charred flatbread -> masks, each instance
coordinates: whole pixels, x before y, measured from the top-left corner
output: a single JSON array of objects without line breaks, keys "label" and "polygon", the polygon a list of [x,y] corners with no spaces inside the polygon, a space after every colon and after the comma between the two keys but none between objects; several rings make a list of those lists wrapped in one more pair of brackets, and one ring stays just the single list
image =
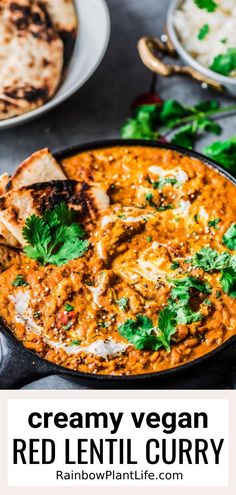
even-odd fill
[{"label": "charred flatbread", "polygon": [[61,77],[63,65],[63,42],[53,25],[44,5],[37,1],[29,0],[6,0],[1,2],[0,19],[0,119],[6,119],[29,111],[42,105],[54,95],[58,87]]},{"label": "charred flatbread", "polygon": [[71,180],[60,180],[43,183],[39,183],[13,190],[0,197],[0,221],[6,228],[19,242],[24,247],[25,241],[22,235],[22,231],[26,219],[33,214],[42,215],[45,210],[52,209],[59,203],[64,202],[74,209],[78,212],[78,219],[85,227],[89,224],[91,229],[92,223],[98,218],[99,212],[107,208],[109,204],[109,199],[105,191],[98,185],[89,185],[84,182],[78,182]]}]

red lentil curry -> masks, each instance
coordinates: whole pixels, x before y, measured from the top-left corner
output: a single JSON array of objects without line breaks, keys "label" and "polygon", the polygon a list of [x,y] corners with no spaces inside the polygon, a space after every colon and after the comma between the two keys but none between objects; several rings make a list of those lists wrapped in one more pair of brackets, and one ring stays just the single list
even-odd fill
[{"label": "red lentil curry", "polygon": [[23,345],[50,361],[77,371],[109,375],[127,375],[157,372],[183,364],[211,351],[236,333],[236,226],[235,222],[236,202],[235,187],[228,179],[199,161],[170,150],[133,146],[121,146],[108,149],[89,151],[64,159],[60,165],[67,178],[90,184],[98,184],[109,197],[109,205],[97,214],[90,225],[88,220],[84,223],[88,242],[87,248],[80,257],[58,266],[49,262],[43,265],[20,251],[7,251],[0,277],[0,314]]}]

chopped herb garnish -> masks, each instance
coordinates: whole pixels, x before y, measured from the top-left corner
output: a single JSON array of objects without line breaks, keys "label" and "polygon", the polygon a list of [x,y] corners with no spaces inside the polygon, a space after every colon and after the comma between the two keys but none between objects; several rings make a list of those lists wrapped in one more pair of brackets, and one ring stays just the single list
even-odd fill
[{"label": "chopped herb garnish", "polygon": [[79,340],[74,340],[69,344],[72,346],[76,346],[81,344],[81,341]]},{"label": "chopped herb garnish", "polygon": [[218,7],[217,3],[213,0],[194,0],[195,4],[201,9],[204,9],[208,11],[209,12],[214,12],[217,8]]},{"label": "chopped herb garnish", "polygon": [[36,320],[37,319],[41,317],[41,312],[37,311],[36,310],[33,314],[33,316]]},{"label": "chopped herb garnish", "polygon": [[220,280],[222,289],[230,296],[234,298],[236,298],[236,270],[231,267],[227,267],[229,268],[225,268],[222,272],[221,278]]},{"label": "chopped herb garnish", "polygon": [[222,54],[217,55],[214,59],[209,68],[212,70],[225,76],[229,76],[236,68],[236,48],[228,48],[226,52]]},{"label": "chopped herb garnish", "polygon": [[228,230],[224,234],[222,239],[224,244],[231,250],[236,250],[236,223],[232,223]]},{"label": "chopped herb garnish", "polygon": [[163,205],[156,208],[158,212],[159,211],[165,211],[171,209],[175,208],[174,207],[173,204],[169,204],[167,205]]},{"label": "chopped herb garnish", "polygon": [[209,32],[210,28],[209,30],[209,24],[204,24],[199,30],[198,35],[198,39],[201,40],[205,39],[205,38]]},{"label": "chopped herb garnish", "polygon": [[194,217],[195,222],[198,223],[199,215],[200,214],[195,214]]},{"label": "chopped herb garnish", "polygon": [[235,166],[236,162],[236,136],[234,136],[228,140],[222,141],[216,141],[203,149],[203,153],[209,157],[216,161],[227,169],[231,171],[235,176],[236,170]]},{"label": "chopped herb garnish", "polygon": [[129,299],[125,297],[124,297],[120,298],[120,299],[116,301],[116,303],[122,311],[125,311],[127,308],[129,301]]},{"label": "chopped herb garnish", "polygon": [[147,236],[147,239],[146,237],[147,242],[152,242],[153,239],[152,236]]},{"label": "chopped herb garnish", "polygon": [[221,221],[221,219],[220,218],[216,218],[216,219],[208,221],[208,226],[211,227],[215,227],[213,228],[218,229],[218,225]]},{"label": "chopped herb garnish", "polygon": [[28,283],[22,275],[17,275],[15,279],[12,283],[12,286],[16,287],[23,286],[25,287],[29,285]]},{"label": "chopped herb garnish", "polygon": [[69,324],[62,326],[62,327],[64,331],[68,331],[73,325],[73,322],[71,321],[69,322],[67,323]]},{"label": "chopped herb garnish", "polygon": [[224,38],[219,41],[223,44],[225,44],[227,42],[227,38]]},{"label": "chopped herb garnish", "polygon": [[97,323],[98,327],[102,328],[106,328],[110,326],[110,323],[109,322],[101,321]]},{"label": "chopped herb garnish", "polygon": [[170,268],[172,269],[170,270],[177,270],[175,269],[179,268],[180,265],[179,262],[175,261],[176,262],[173,262]]},{"label": "chopped herb garnish", "polygon": [[69,312],[74,311],[74,307],[68,303],[66,303],[64,307],[66,312]]},{"label": "chopped herb garnish", "polygon": [[27,219],[22,232],[24,239],[29,243],[24,249],[25,254],[29,257],[38,261],[44,265],[50,263],[59,266],[64,264],[71,260],[81,257],[87,250],[89,245],[88,241],[83,239],[85,233],[83,229],[79,224],[75,222],[76,218],[76,212],[68,207],[66,203],[60,203],[52,210],[45,211],[42,218],[34,214]]}]

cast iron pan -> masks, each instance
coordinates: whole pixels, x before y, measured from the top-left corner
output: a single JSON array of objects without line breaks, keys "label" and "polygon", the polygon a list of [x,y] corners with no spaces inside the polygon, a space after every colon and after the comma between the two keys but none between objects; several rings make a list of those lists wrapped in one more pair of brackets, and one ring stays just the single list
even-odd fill
[{"label": "cast iron pan", "polygon": [[[45,360],[32,351],[25,348],[13,335],[11,331],[2,321],[0,327],[0,389],[7,389],[19,388],[32,381],[51,375],[62,375],[77,382],[78,387],[97,389],[127,389],[177,388],[186,389],[202,388],[207,389],[220,387],[223,379],[225,388],[234,388],[234,384],[230,377],[232,373],[232,366],[236,367],[235,353],[236,349],[236,336],[231,338],[211,352],[191,362],[168,370],[150,374],[127,376],[105,376],[73,371]],[[215,168],[223,175],[236,185],[236,179],[214,162],[195,152],[183,149],[176,146],[149,141],[135,140],[108,140],[80,145],[66,149],[55,154],[55,158],[60,160],[80,152],[116,146],[143,146],[174,150],[183,155],[199,159],[208,166]]]}]

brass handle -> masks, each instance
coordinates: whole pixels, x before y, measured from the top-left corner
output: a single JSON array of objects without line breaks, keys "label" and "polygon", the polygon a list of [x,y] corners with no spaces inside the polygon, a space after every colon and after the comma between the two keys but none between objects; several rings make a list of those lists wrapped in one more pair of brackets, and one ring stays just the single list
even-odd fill
[{"label": "brass handle", "polygon": [[223,86],[212,79],[205,76],[196,70],[189,66],[182,66],[175,64],[168,64],[163,61],[162,56],[163,54],[168,55],[173,57],[176,56],[175,50],[167,36],[167,42],[165,43],[157,38],[147,37],[142,37],[138,42],[137,48],[138,48],[139,55],[144,65],[152,71],[162,76],[167,77],[174,75],[182,75],[190,77],[198,81],[207,85],[216,90],[220,91],[224,90]]}]

